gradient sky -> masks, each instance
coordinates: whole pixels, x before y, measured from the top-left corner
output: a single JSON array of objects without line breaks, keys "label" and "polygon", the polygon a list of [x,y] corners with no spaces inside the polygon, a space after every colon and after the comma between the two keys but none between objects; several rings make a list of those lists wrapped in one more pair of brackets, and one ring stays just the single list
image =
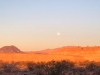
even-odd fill
[{"label": "gradient sky", "polygon": [[[16,46],[23,51],[33,51],[59,47],[66,46],[76,46],[74,45],[87,46],[100,45],[100,0],[0,0],[0,47],[12,45],[14,45]],[[57,32],[60,32],[61,36],[60,34],[58,37]]]}]

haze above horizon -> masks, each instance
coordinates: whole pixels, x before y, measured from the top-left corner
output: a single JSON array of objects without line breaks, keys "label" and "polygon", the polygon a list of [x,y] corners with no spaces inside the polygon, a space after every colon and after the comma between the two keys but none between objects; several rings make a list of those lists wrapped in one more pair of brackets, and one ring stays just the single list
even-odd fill
[{"label": "haze above horizon", "polygon": [[0,0],[0,48],[4,46],[14,45],[24,51],[34,51],[39,50],[50,49],[65,46],[96,46],[94,45],[100,46],[100,33],[99,35],[100,29],[100,0],[69,0],[71,1],[65,0],[42,0]]}]

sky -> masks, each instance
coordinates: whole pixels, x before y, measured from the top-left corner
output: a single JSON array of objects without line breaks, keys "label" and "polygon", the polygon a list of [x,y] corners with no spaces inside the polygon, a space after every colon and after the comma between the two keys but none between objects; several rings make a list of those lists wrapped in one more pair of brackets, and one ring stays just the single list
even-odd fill
[{"label": "sky", "polygon": [[96,46],[100,45],[100,0],[0,0],[0,48],[4,46],[8,46],[13,45],[19,48],[20,50],[25,51],[34,51],[47,49],[51,49],[60,47],[65,46]]}]

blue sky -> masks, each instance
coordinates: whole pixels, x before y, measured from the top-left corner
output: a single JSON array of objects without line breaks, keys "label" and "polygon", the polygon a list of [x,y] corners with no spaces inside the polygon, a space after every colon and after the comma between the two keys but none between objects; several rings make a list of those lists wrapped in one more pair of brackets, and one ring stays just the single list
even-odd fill
[{"label": "blue sky", "polygon": [[[100,1],[98,0],[0,0],[0,47],[7,45],[14,45],[21,49],[21,50],[28,51],[40,50],[49,48],[53,48],[65,46],[74,45],[87,46],[87,45],[91,46],[96,45],[100,45],[100,5]],[[61,35],[57,36],[57,32],[60,32]]]}]

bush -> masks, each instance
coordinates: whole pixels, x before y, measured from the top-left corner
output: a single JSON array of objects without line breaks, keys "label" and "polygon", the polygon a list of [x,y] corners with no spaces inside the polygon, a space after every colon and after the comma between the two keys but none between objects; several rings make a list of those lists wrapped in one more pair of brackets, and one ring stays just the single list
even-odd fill
[{"label": "bush", "polygon": [[28,69],[31,71],[33,71],[35,69],[36,65],[36,64],[32,62],[28,62],[27,65]]},{"label": "bush", "polygon": [[86,65],[86,69],[90,70],[91,71],[95,70],[99,68],[100,68],[100,66],[95,62],[94,61],[90,62],[90,63]]},{"label": "bush", "polygon": [[[92,75],[98,74],[96,75],[100,75],[100,63],[87,61],[80,63],[82,65],[76,66],[78,65],[74,66],[75,63],[68,61],[63,60],[61,61],[55,61],[53,60],[46,63],[44,62],[33,63],[35,62],[29,62],[25,63],[27,62],[22,63],[18,62],[16,63],[12,62],[14,63],[1,62],[0,65],[0,74],[2,75],[4,71],[5,72],[7,73],[16,72],[21,72],[23,71],[19,70],[18,65],[19,67],[24,64],[25,67],[26,65],[29,70],[24,72],[29,72],[36,75],[66,75],[64,74],[68,75],[66,74],[70,75],[68,74],[83,75],[89,75],[90,72],[94,74]],[[31,71],[33,72],[30,72]]]},{"label": "bush", "polygon": [[61,60],[63,61],[54,61],[48,62],[48,74],[51,75],[59,75],[65,70],[72,69],[70,68],[74,67],[74,64],[72,62]]},{"label": "bush", "polygon": [[15,63],[10,63],[12,64],[8,63],[4,62],[6,63],[2,63],[1,68],[3,72],[15,72],[19,70]]}]

